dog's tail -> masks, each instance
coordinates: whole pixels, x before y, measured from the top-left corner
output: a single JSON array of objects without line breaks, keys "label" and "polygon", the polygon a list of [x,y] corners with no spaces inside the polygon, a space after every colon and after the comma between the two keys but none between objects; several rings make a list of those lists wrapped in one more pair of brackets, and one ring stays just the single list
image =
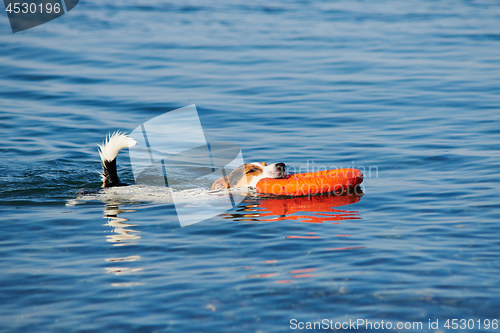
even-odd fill
[{"label": "dog's tail", "polygon": [[103,168],[103,172],[101,173],[101,177],[103,182],[102,187],[122,186],[126,184],[120,182],[117,173],[116,162],[116,158],[118,154],[121,149],[135,146],[137,142],[132,138],[127,135],[120,132],[116,132],[106,138],[103,145],[98,145],[99,149],[99,153],[101,160]]}]

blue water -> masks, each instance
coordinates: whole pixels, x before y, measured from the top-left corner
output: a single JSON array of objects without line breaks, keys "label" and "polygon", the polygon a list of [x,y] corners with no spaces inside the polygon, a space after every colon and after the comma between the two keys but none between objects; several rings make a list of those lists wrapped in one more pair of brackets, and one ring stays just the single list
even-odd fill
[{"label": "blue water", "polygon": [[[290,1],[168,2],[120,1],[115,3],[87,0],[53,22],[12,35],[5,13],[0,15],[0,211],[0,330],[11,332],[85,331],[204,332],[291,332],[290,320],[303,321],[365,319],[424,322],[423,331],[437,331],[426,326],[429,320],[439,320],[440,332],[447,318],[474,319],[476,327],[453,332],[496,331],[478,327],[477,321],[500,318],[500,44],[500,4],[496,1],[315,1]],[[247,199],[234,210],[183,229],[178,226],[172,205],[156,201],[108,200],[98,197],[68,206],[81,189],[98,189],[100,165],[96,147],[108,133],[117,130],[130,131],[157,115],[195,102],[208,139],[238,143],[247,161],[285,162],[290,167],[356,167],[365,171],[364,196],[349,202],[330,197],[311,199]],[[123,181],[134,181],[126,151],[117,158]]]}]

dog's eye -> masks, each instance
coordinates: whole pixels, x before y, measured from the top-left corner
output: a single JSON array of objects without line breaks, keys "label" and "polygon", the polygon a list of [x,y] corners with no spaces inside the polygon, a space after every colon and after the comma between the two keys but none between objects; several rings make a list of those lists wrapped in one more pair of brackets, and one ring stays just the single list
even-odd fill
[{"label": "dog's eye", "polygon": [[257,171],[259,169],[255,168],[252,168],[245,173],[247,174],[252,173]]}]

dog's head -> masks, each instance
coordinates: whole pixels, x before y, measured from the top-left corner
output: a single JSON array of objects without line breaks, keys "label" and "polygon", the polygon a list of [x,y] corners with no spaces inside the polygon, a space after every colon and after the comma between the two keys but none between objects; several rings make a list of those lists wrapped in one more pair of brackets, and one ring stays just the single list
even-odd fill
[{"label": "dog's head", "polygon": [[265,178],[283,178],[286,173],[284,163],[276,163],[268,165],[263,162],[256,162],[254,163],[249,163],[242,165],[231,172],[228,176],[217,179],[212,185],[211,190],[216,190],[230,188],[255,187],[258,181]]}]

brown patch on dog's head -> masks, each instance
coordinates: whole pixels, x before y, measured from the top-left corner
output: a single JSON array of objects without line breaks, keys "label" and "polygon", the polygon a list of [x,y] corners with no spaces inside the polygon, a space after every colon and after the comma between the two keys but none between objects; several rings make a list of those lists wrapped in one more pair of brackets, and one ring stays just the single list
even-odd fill
[{"label": "brown patch on dog's head", "polygon": [[218,190],[225,189],[229,187],[227,181],[222,177],[221,177],[214,182],[211,187],[211,190]]},{"label": "brown patch on dog's head", "polygon": [[260,163],[249,163],[242,165],[231,172],[228,176],[217,179],[212,185],[211,190],[217,190],[231,188],[237,188],[247,186],[251,183],[253,177],[260,176],[263,172],[262,166],[266,166],[268,165],[264,162]]}]

